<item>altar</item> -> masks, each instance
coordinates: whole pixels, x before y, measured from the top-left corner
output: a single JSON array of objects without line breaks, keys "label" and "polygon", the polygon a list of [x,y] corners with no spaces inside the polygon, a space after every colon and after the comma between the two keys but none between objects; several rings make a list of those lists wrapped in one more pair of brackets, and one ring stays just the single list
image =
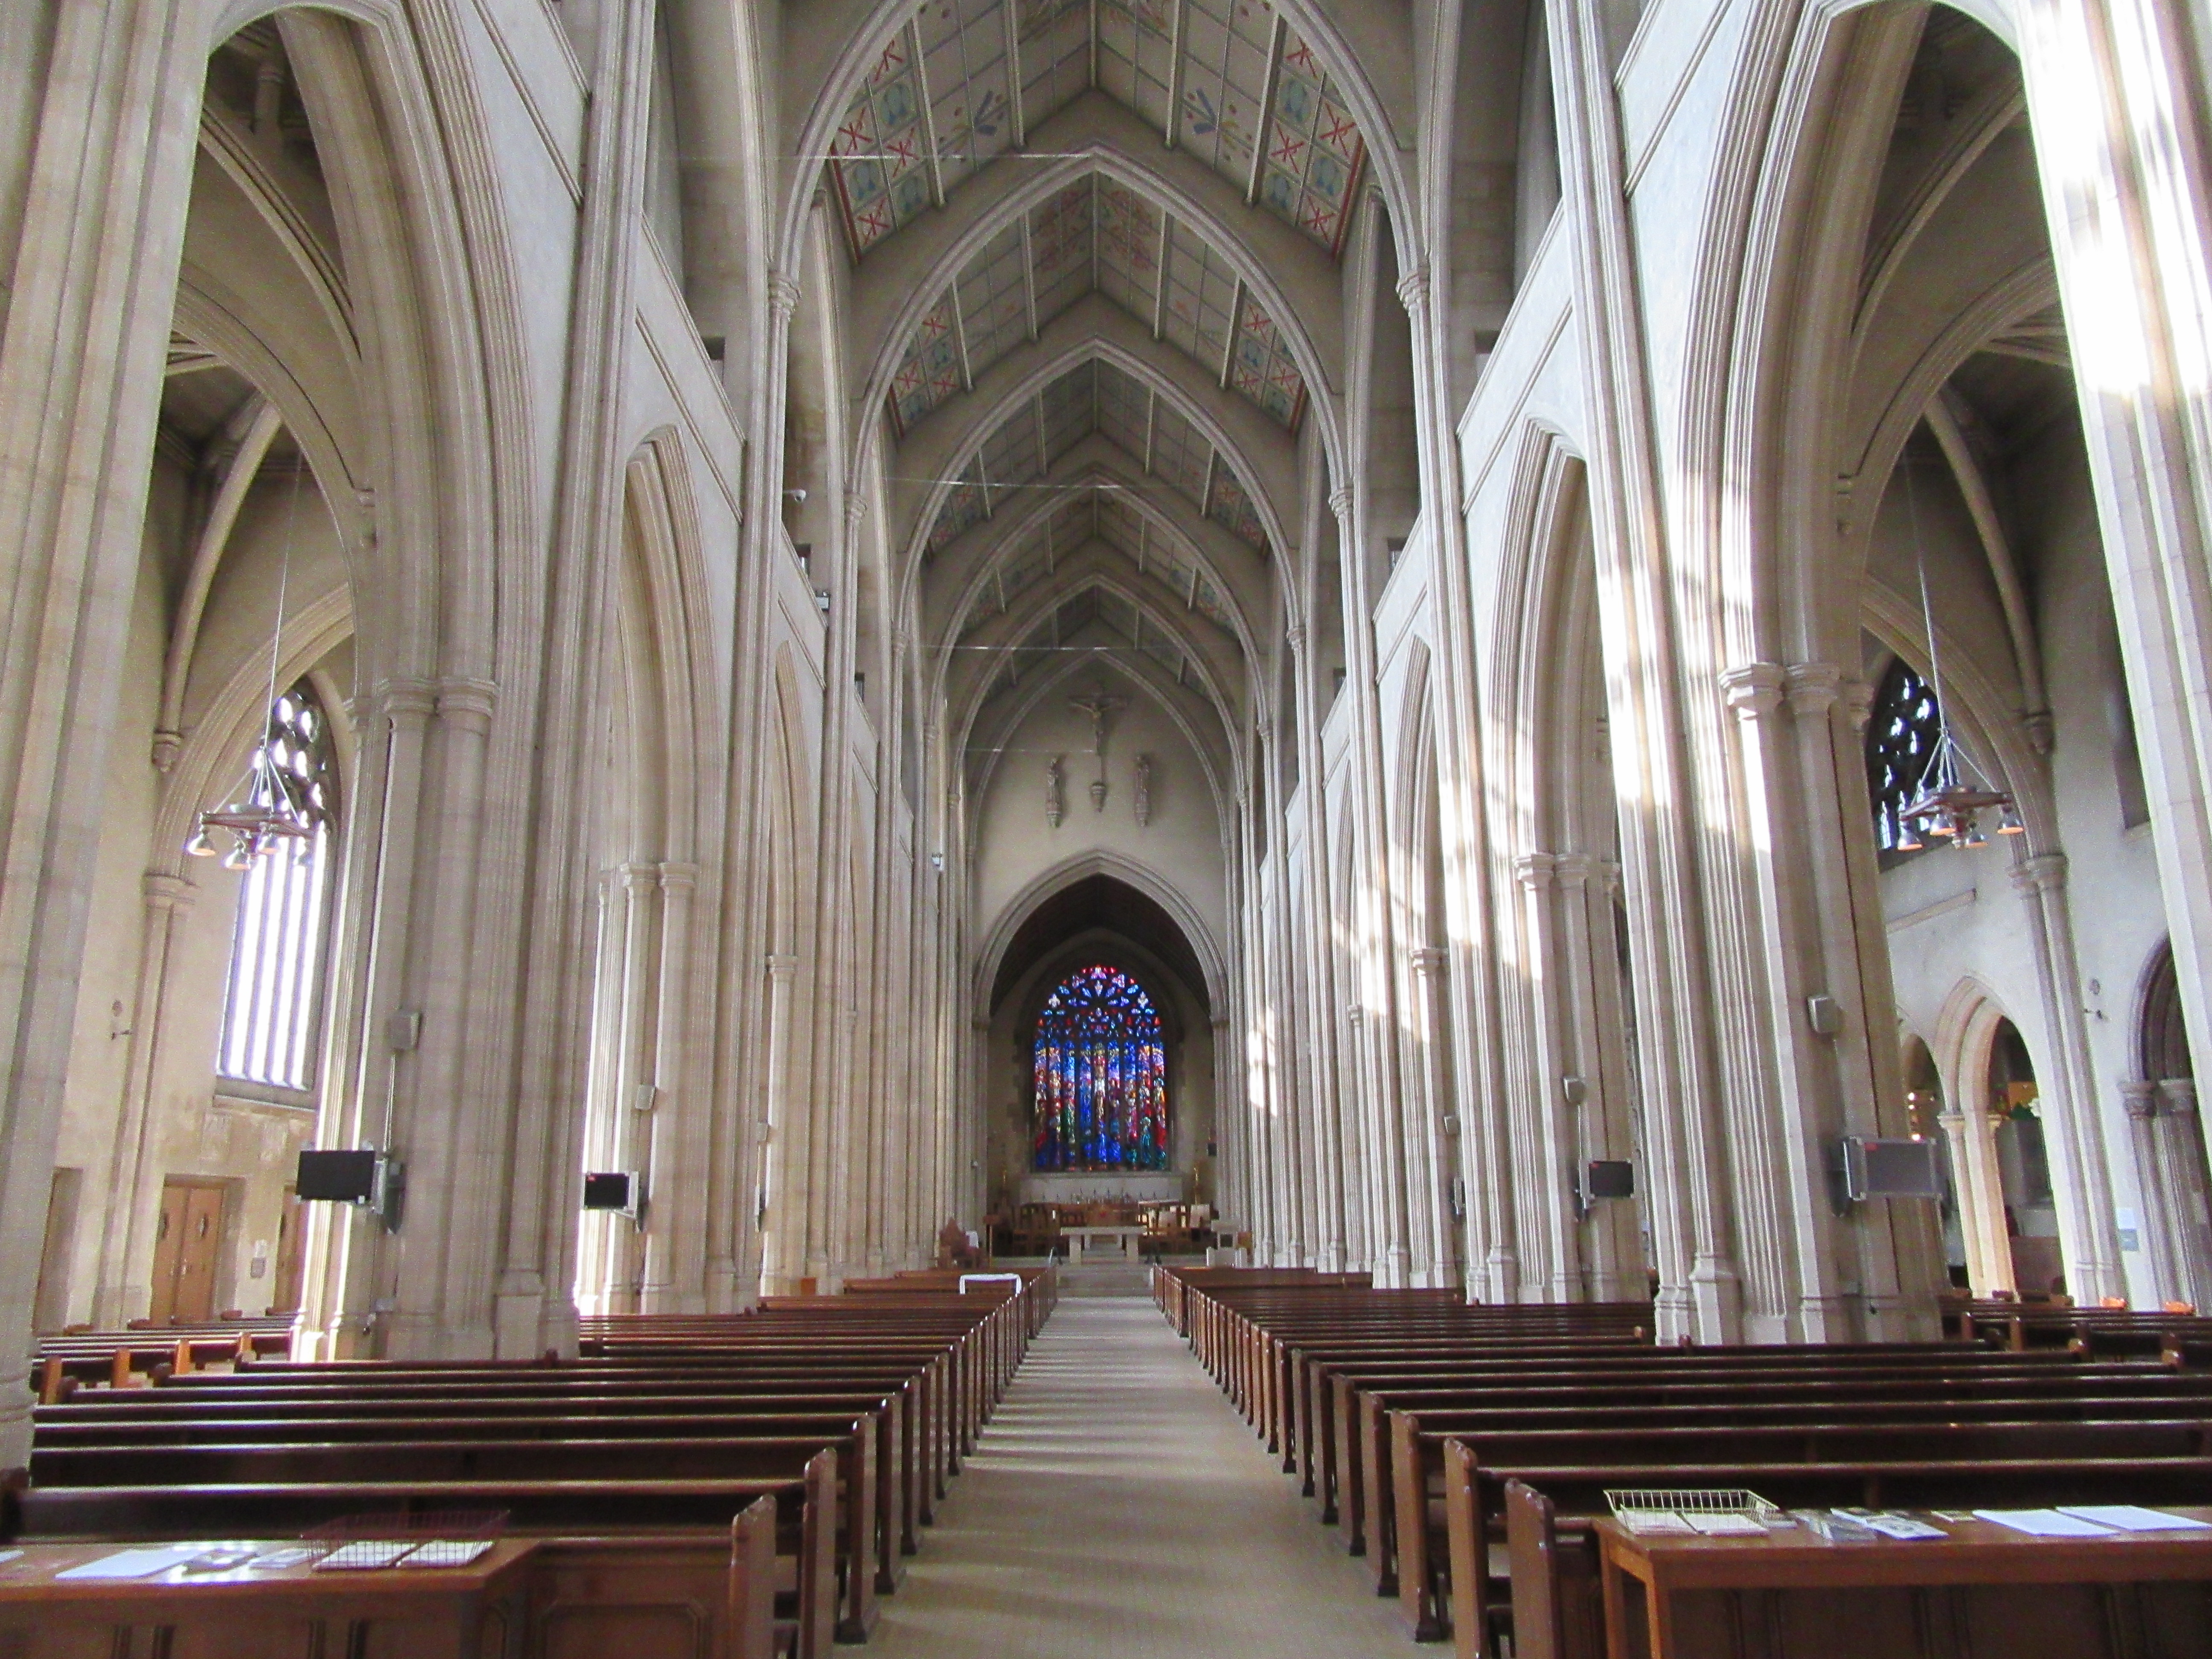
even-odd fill
[{"label": "altar", "polygon": [[1106,1171],[1030,1173],[1020,1179],[1019,1204],[1042,1204],[1072,1206],[1097,1202],[1177,1203],[1189,1201],[1189,1176],[1181,1171]]},{"label": "altar", "polygon": [[1125,1258],[1135,1258],[1139,1253],[1138,1242],[1145,1231],[1139,1226],[1122,1225],[1062,1225],[1060,1235],[1066,1245],[1070,1264],[1079,1262],[1091,1254],[1091,1245],[1100,1241],[1118,1243],[1120,1254]]}]

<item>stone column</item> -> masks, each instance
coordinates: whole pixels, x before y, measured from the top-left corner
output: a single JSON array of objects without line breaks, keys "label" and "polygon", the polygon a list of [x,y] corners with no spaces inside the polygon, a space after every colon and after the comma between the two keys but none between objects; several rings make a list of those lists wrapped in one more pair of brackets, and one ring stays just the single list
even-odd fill
[{"label": "stone column", "polygon": [[1438,631],[1435,678],[1438,810],[1460,832],[1444,838],[1445,949],[1451,958],[1443,985],[1453,1063],[1454,1101],[1448,1109],[1460,1125],[1451,1167],[1466,1195],[1464,1288],[1470,1299],[1510,1300],[1517,1294],[1517,1250],[1504,1190],[1503,1077],[1498,1058],[1498,1017],[1490,890],[1480,851],[1488,840],[1486,803],[1481,784],[1482,736],[1478,701],[1468,546],[1455,423],[1459,412],[1449,380],[1449,353],[1435,314],[1429,270],[1419,264],[1402,273],[1395,290],[1409,318],[1424,503],[1428,503],[1430,581]]},{"label": "stone column", "polygon": [[710,1166],[713,1136],[708,1103],[692,1077],[690,970],[694,942],[691,921],[699,869],[690,862],[663,860],[657,867],[659,920],[651,1064],[641,1081],[655,1088],[654,1105],[645,1126],[644,1168],[648,1171],[647,1224],[643,1234],[640,1306],[646,1312],[704,1313],[708,1194],[714,1172]]},{"label": "stone column", "polygon": [[[1402,1287],[1408,1270],[1406,1131],[1396,1029],[1396,987],[1392,965],[1392,884],[1382,752],[1382,742],[1369,568],[1369,528],[1362,491],[1340,486],[1328,499],[1338,525],[1343,580],[1348,687],[1352,697],[1352,810],[1355,885],[1357,995],[1378,1023],[1375,1039],[1362,1044],[1362,1120],[1368,1127],[1363,1163],[1370,1171],[1367,1246],[1378,1288]],[[1370,200],[1370,215],[1382,212],[1379,202]]]},{"label": "stone column", "polygon": [[1561,1080],[1570,1070],[1555,927],[1557,858],[1549,853],[1528,853],[1514,859],[1513,874],[1521,893],[1522,973],[1526,981],[1524,1018],[1509,1022],[1503,1042],[1509,1055],[1519,1049],[1522,1060],[1508,1110],[1513,1131],[1512,1157],[1523,1297],[1558,1302],[1583,1299],[1580,1239],[1576,1236],[1571,1187],[1577,1139],[1571,1105],[1564,1098]]},{"label": "stone column", "polygon": [[[1571,989],[1567,1012],[1572,1035],[1565,1049],[1584,1094],[1572,1115],[1580,1124],[1565,1139],[1578,1181],[1582,1164],[1591,1159],[1631,1160],[1634,1145],[1632,1090],[1621,1045],[1617,960],[1612,951],[1613,922],[1608,863],[1582,854],[1565,854],[1556,858],[1553,875],[1559,892],[1560,977]],[[1647,1294],[1636,1202],[1613,1202],[1593,1207],[1582,1229],[1585,1291],[1591,1300],[1639,1299]]]},{"label": "stone column", "polygon": [[[763,1206],[762,1278],[769,1294],[789,1294],[804,1255],[802,1203],[791,1165],[800,1158],[799,1179],[804,1177],[802,1139],[789,1133],[787,1120],[792,994],[800,961],[794,954],[772,953],[766,957],[768,1026],[762,1109],[750,1136],[758,1149],[759,1187],[745,1200],[757,1218]],[[800,1222],[800,1232],[793,1232],[793,1220]]]},{"label": "stone column", "polygon": [[113,0],[58,7],[44,81],[26,104],[36,132],[0,350],[0,1470],[26,1464],[31,1425],[27,1379],[36,1291],[117,702],[118,680],[143,547],[143,516],[208,46],[185,0]]},{"label": "stone column", "polygon": [[140,953],[123,1094],[118,1103],[97,1267],[92,1320],[104,1328],[118,1328],[130,1319],[145,1316],[150,1307],[151,1216],[158,1213],[158,1193],[149,1206],[145,1166],[146,1141],[152,1115],[152,1092],[161,1060],[170,970],[178,934],[197,897],[196,886],[183,876],[155,869],[141,878],[144,908],[141,925]]},{"label": "stone column", "polygon": [[2167,1188],[2158,1127],[2159,1085],[2154,1080],[2125,1080],[2119,1085],[2124,1109],[2127,1116],[2141,1206],[2139,1237],[2156,1300],[2181,1296],[2183,1279],[2179,1264],[2177,1212]]},{"label": "stone column", "polygon": [[1343,1271],[1346,1256],[1346,1190],[1341,1127],[1342,1075],[1338,1057],[1338,1001],[1333,949],[1327,936],[1331,875],[1317,695],[1305,629],[1295,626],[1288,631],[1297,701],[1302,798],[1305,819],[1306,902],[1301,942],[1307,966],[1304,1006],[1310,1043],[1306,1101],[1312,1132],[1307,1146],[1314,1164],[1305,1178],[1312,1183],[1315,1223],[1304,1237],[1314,1264],[1323,1271]]},{"label": "stone column", "polygon": [[[1261,780],[1261,802],[1271,831],[1267,866],[1267,956],[1269,1020],[1264,1036],[1266,1044],[1268,1182],[1263,1197],[1265,1242],[1261,1240],[1262,1215],[1253,1215],[1253,1265],[1294,1266],[1303,1261],[1308,1238],[1300,1221],[1305,1212],[1297,1184],[1310,1177],[1311,1152],[1301,1129],[1298,1037],[1304,1004],[1297,993],[1294,967],[1298,943],[1292,927],[1289,878],[1288,811],[1284,797],[1281,753],[1270,746]],[[1262,729],[1262,744],[1273,744],[1273,726]]]},{"label": "stone column", "polygon": [[1713,903],[1699,859],[1707,806],[1696,787],[1692,734],[1714,741],[1709,680],[1693,692],[1685,683],[1683,641],[1675,626],[1643,320],[1626,192],[1624,149],[1604,16],[1580,0],[1547,0],[1567,225],[1575,249],[1575,307],[1589,413],[1590,503],[1630,923],[1639,1045],[1649,1086],[1646,1125],[1653,1239],[1662,1279],[1656,1319],[1662,1340],[1735,1340],[1743,1332],[1737,1241],[1759,1226],[1757,1195],[1726,1188],[1730,1121],[1753,1111],[1763,1083],[1724,1065],[1713,940],[1705,929]]},{"label": "stone column", "polygon": [[2014,864],[2011,879],[2027,907],[2051,1054],[2038,1080],[2047,1120],[2056,1133],[2049,1141],[2069,1293],[2087,1306],[2125,1290],[2112,1212],[2112,1193],[2087,1050],[2082,997],[2066,891],[2067,862],[2063,854],[2045,851]]},{"label": "stone column", "polygon": [[2019,52],[2144,775],[2179,988],[2193,1051],[2212,1050],[2212,207],[2202,6],[2194,0],[2026,0],[2019,7]]},{"label": "stone column", "polygon": [[2212,1310],[2212,1214],[2208,1214],[2205,1152],[2196,1084],[2190,1079],[2160,1079],[2156,1085],[2160,1107],[2154,1127],[2167,1218],[2164,1227],[2173,1257],[2175,1296],[2203,1310]]},{"label": "stone column", "polygon": [[1995,1142],[1996,1125],[1984,1080],[1960,1079],[1948,1097],[1965,1102],[1960,1113],[1962,1155],[1954,1159],[1954,1170],[1960,1183],[1962,1212],[1973,1218],[1964,1224],[1970,1248],[1970,1282],[1975,1295],[1984,1297],[2017,1289],[2006,1221],[2001,1166]]},{"label": "stone column", "polygon": [[1443,1042],[1449,1016],[1443,1006],[1449,953],[1439,945],[1425,945],[1407,947],[1407,1037],[1414,1048],[1403,1066],[1408,1083],[1408,1146],[1414,1164],[1408,1173],[1413,1247],[1413,1280],[1417,1287],[1440,1289],[1459,1285],[1461,1268],[1454,1248],[1449,1184],[1455,1169],[1452,1143],[1458,1131]]}]

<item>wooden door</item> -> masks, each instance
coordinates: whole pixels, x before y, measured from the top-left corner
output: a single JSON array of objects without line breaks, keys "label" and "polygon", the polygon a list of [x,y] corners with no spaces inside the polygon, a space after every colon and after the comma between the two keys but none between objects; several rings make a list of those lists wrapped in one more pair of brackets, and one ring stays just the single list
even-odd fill
[{"label": "wooden door", "polygon": [[223,1235],[227,1190],[222,1184],[170,1177],[164,1184],[153,1275],[150,1316],[156,1324],[175,1320],[207,1321],[214,1312],[216,1264]]},{"label": "wooden door", "polygon": [[302,1263],[301,1233],[302,1213],[294,1183],[286,1183],[280,1209],[279,1227],[269,1312],[276,1313],[296,1311],[300,1300]]}]

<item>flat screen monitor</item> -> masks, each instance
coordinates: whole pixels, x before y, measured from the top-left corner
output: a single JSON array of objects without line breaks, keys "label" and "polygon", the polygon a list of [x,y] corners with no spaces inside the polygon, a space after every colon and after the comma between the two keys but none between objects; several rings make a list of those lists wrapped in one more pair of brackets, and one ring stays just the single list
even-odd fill
[{"label": "flat screen monitor", "polygon": [[1939,1198],[1942,1194],[1942,1179],[1935,1141],[1911,1139],[1847,1138],[1844,1142],[1846,1188],[1850,1198],[1859,1200],[1873,1198]]},{"label": "flat screen monitor", "polygon": [[632,1210],[633,1176],[629,1172],[594,1172],[585,1175],[583,1207],[587,1211],[629,1212]]},{"label": "flat screen monitor", "polygon": [[1586,1197],[1590,1200],[1626,1199],[1632,1197],[1635,1192],[1633,1165],[1627,1160],[1593,1160],[1589,1164]]},{"label": "flat screen monitor", "polygon": [[378,1152],[374,1150],[303,1150],[299,1155],[296,1178],[296,1197],[301,1200],[369,1204],[376,1198]]}]

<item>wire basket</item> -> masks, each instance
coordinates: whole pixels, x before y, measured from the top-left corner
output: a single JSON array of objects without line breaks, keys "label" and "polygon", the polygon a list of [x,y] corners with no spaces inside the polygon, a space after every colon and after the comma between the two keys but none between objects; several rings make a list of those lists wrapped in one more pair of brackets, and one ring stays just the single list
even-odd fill
[{"label": "wire basket", "polygon": [[1609,1489],[1603,1493],[1615,1518],[1633,1532],[1681,1531],[1703,1534],[1711,1528],[1700,1524],[1726,1518],[1751,1522],[1765,1530],[1782,1524],[1782,1511],[1777,1504],[1746,1489]]},{"label": "wire basket", "polygon": [[510,1513],[503,1510],[437,1510],[379,1512],[341,1517],[320,1524],[301,1534],[304,1540],[339,1543],[362,1541],[417,1543],[433,1540],[495,1540],[504,1532]]}]

